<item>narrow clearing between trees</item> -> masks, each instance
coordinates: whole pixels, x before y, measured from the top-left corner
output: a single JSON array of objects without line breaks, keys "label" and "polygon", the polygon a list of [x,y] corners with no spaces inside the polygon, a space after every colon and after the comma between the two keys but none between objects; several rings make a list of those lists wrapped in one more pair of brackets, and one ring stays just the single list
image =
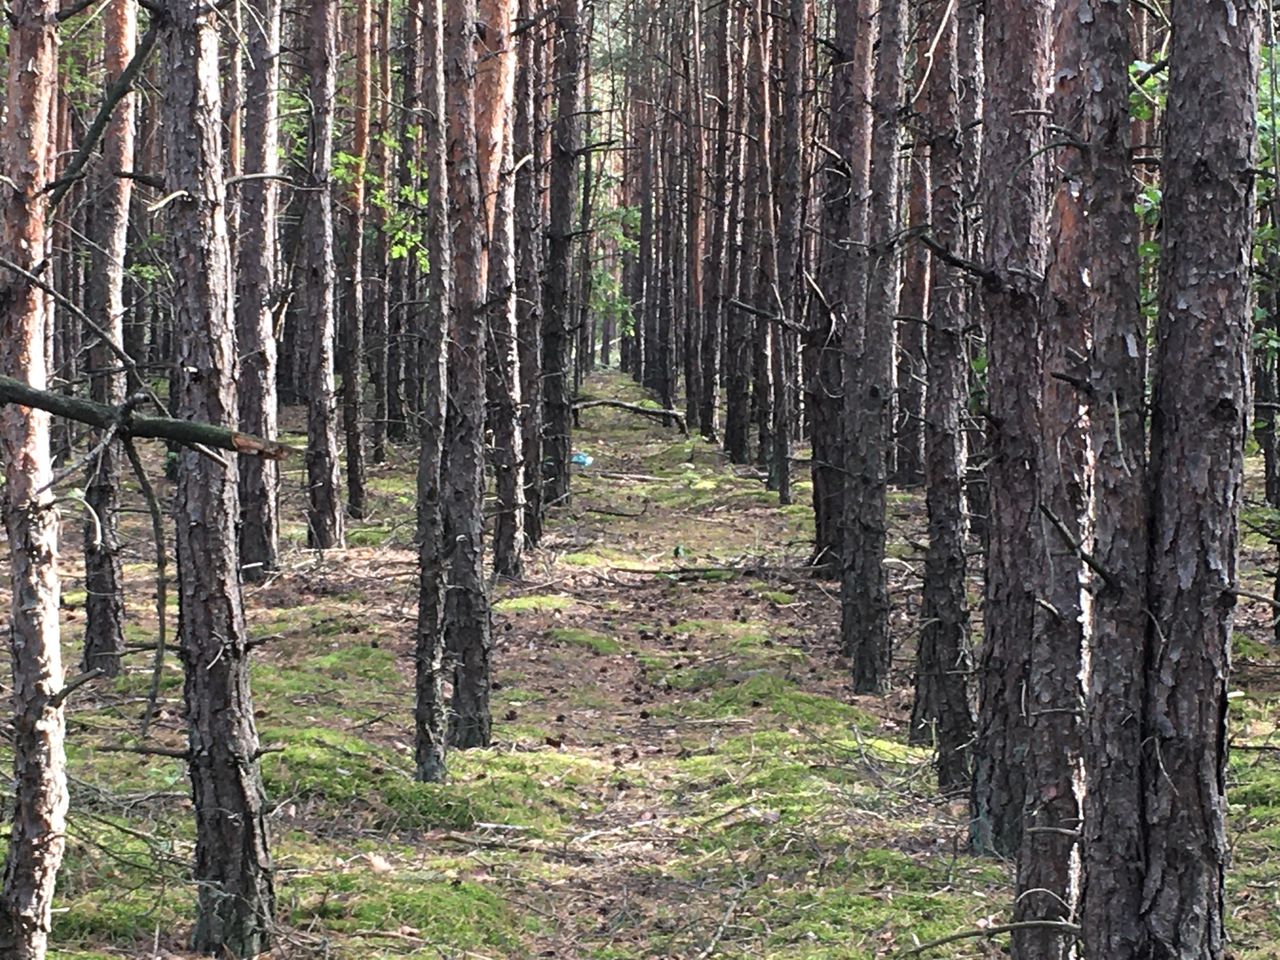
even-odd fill
[{"label": "narrow clearing between trees", "polygon": [[[891,569],[899,679],[888,698],[851,696],[848,664],[836,654],[839,608],[836,587],[804,572],[813,530],[808,483],[797,484],[795,506],[779,508],[755,469],[731,467],[716,448],[620,408],[584,409],[575,447],[594,458],[575,478],[573,504],[553,512],[544,548],[528,557],[526,583],[495,586],[495,748],[450,755],[451,784],[433,787],[412,782],[413,466],[409,450],[370,472],[371,520],[351,524],[349,549],[320,555],[302,550],[301,462],[288,463],[285,513],[293,546],[280,577],[245,594],[257,647],[252,679],[275,842],[281,956],[349,958],[861,958],[902,956],[924,941],[1007,921],[1011,882],[1005,865],[965,854],[967,800],[937,798],[927,751],[904,745],[924,522],[922,502],[914,492],[893,496]],[[58,958],[181,956],[194,910],[187,872],[193,842],[185,768],[179,759],[102,749],[135,746],[154,653],[139,648],[125,677],[79,690],[70,701],[71,835],[54,932]],[[1280,768],[1271,750],[1249,750],[1233,758],[1233,926],[1236,960],[1273,958],[1280,931]],[[1270,609],[1250,606],[1240,611],[1238,736],[1265,747],[1275,728],[1277,657],[1268,644]],[[156,638],[145,517],[130,514],[130,639],[143,649]],[[149,746],[182,749],[181,670],[169,659]],[[69,660],[78,655],[83,583],[69,577],[64,600]],[[587,383],[588,397],[644,402],[629,380],[605,372]],[[1000,942],[974,938],[939,946],[929,958],[1003,956]],[[68,558],[79,521],[69,515],[63,529]]]}]

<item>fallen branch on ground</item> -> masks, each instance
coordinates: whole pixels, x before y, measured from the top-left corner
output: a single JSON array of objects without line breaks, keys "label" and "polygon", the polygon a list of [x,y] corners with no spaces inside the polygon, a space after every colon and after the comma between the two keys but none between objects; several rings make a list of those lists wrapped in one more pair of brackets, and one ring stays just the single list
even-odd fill
[{"label": "fallen branch on ground", "polygon": [[924,943],[902,954],[903,957],[916,956],[934,948],[964,939],[987,938],[1006,933],[1034,929],[1050,929],[1074,937],[1079,937],[1081,933],[1081,926],[1063,921],[1045,920],[1034,920],[1017,922],[964,931]]}]

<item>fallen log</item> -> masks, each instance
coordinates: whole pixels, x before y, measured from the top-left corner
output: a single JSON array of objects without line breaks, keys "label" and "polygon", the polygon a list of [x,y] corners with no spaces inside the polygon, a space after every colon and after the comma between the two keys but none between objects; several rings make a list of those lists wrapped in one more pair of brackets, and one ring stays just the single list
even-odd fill
[{"label": "fallen log", "polygon": [[688,432],[686,422],[683,414],[676,410],[648,407],[638,404],[608,399],[577,400],[573,405],[574,411],[599,407],[607,407],[619,409],[654,419],[661,420],[664,424],[674,421],[681,433],[687,436]]},{"label": "fallen log", "polygon": [[118,435],[127,438],[166,440],[190,447],[207,447],[278,460],[286,458],[294,449],[286,444],[246,434],[229,428],[206,423],[165,417],[141,416],[132,413],[131,403],[119,408],[55,392],[37,389],[11,377],[0,376],[0,403],[12,403],[34,408],[106,430],[114,426]]}]

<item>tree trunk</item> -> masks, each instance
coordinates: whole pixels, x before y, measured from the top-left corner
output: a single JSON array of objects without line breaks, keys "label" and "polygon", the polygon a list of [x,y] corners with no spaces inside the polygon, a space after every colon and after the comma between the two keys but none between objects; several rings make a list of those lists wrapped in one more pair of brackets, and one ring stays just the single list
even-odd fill
[{"label": "tree trunk", "polygon": [[343,520],[340,492],[334,373],[335,305],[335,269],[332,184],[337,10],[336,0],[313,0],[307,27],[306,64],[311,111],[309,165],[305,179],[308,190],[301,233],[299,315],[309,334],[307,352],[307,420],[308,546],[320,549],[342,546]]},{"label": "tree trunk", "polygon": [[[400,42],[401,101],[398,162],[393,188],[395,212],[416,226],[417,217],[414,204],[406,197],[414,188],[413,159],[416,154],[416,125],[414,120],[418,110],[420,96],[417,71],[422,0],[406,0]],[[405,441],[409,436],[405,389],[407,372],[415,363],[408,355],[412,350],[404,335],[409,307],[412,251],[401,251],[392,261],[389,279],[389,312],[387,382],[387,437],[394,441]]]},{"label": "tree trunk", "polygon": [[[49,417],[38,411],[10,405],[0,410],[0,443],[4,466],[4,517],[10,552],[10,647],[13,682],[13,815],[0,906],[0,953],[15,960],[43,960],[46,954],[56,876],[63,858],[68,800],[64,748],[65,723],[62,706],[53,699],[63,684],[59,621],[59,583],[57,567],[57,519],[53,499]],[[3,134],[3,161],[8,178],[0,236],[0,249],[7,260],[35,272],[50,252],[43,193],[53,174],[53,130],[57,65],[56,1],[21,0],[9,9],[8,67]],[[47,381],[46,332],[51,321],[51,303],[45,292],[7,270],[0,274],[0,371],[43,390]]]},{"label": "tree trunk", "polygon": [[[249,684],[248,640],[243,611],[236,538],[236,467],[184,447],[179,453],[176,498],[177,554],[180,589],[179,629],[188,730],[188,760],[196,818],[196,859],[193,874],[198,887],[199,912],[192,942],[196,951],[252,958],[270,947],[274,905],[272,871],[265,820],[266,806],[258,765],[258,741]],[[168,208],[174,263],[184,281],[175,287],[175,417],[229,426],[237,421],[230,253],[226,229],[217,66],[217,23],[197,0],[175,0],[167,6],[161,43],[165,52],[164,140],[166,160],[166,193],[186,193]]]},{"label": "tree trunk", "polygon": [[979,674],[980,702],[975,754],[972,838],[975,849],[1013,856],[1019,849],[1027,784],[1028,704],[1035,704],[1041,691],[1030,688],[1031,639],[1036,629],[1036,597],[1042,553],[1038,453],[1040,426],[1038,413],[1042,379],[1039,278],[1044,274],[1046,251],[1046,172],[1043,149],[1049,62],[1047,0],[990,0],[986,21],[983,186],[985,261],[1000,273],[1002,283],[983,285],[987,334],[991,456],[987,464],[989,543],[986,571],[984,640]]},{"label": "tree trunk", "polygon": [[549,241],[543,298],[544,320],[543,364],[543,386],[545,401],[544,451],[547,463],[544,497],[546,504],[565,505],[570,493],[569,463],[571,448],[572,407],[570,364],[571,345],[569,288],[573,225],[574,188],[578,146],[579,82],[582,58],[580,0],[560,0],[558,7],[556,73],[557,107],[550,160],[550,200]]},{"label": "tree trunk", "polygon": [[891,423],[893,335],[897,303],[898,268],[896,234],[898,226],[898,116],[902,99],[902,67],[906,25],[906,0],[884,0],[880,5],[873,116],[868,224],[869,256],[865,311],[860,329],[855,329],[851,338],[859,344],[852,374],[853,395],[846,397],[846,499],[851,508],[847,511],[845,575],[842,594],[842,634],[844,647],[853,660],[854,692],[882,691],[888,687],[892,648],[889,632],[889,604],[884,566],[887,537],[886,515],[887,463]]},{"label": "tree trunk", "polygon": [[[242,227],[236,262],[236,334],[240,369],[238,378],[239,424],[245,432],[264,437],[275,437],[278,431],[276,315],[277,295],[275,284],[278,196],[276,183],[269,179],[249,179],[239,186]],[[249,61],[245,92],[244,161],[250,173],[277,174],[279,145],[278,102],[281,11],[279,0],[257,0],[245,42]],[[280,469],[275,461],[258,457],[244,457],[239,460],[241,522],[239,540],[244,579],[251,582],[263,580],[278,564]]]},{"label": "tree trunk", "polygon": [[712,194],[707,205],[712,219],[703,294],[704,316],[701,347],[701,389],[699,417],[702,436],[712,443],[718,439],[718,425],[720,390],[721,337],[726,313],[726,293],[729,277],[727,273],[730,211],[728,206],[730,169],[730,27],[729,4],[723,4],[717,13],[715,52],[715,143],[711,173]]},{"label": "tree trunk", "polygon": [[[516,288],[521,411],[521,438],[524,463],[525,537],[530,546],[537,546],[542,536],[543,516],[542,428],[543,418],[542,365],[542,282],[543,228],[538,185],[543,165],[535,122],[536,102],[541,96],[537,85],[540,31],[528,31],[520,38],[513,124],[514,151],[518,162],[529,156],[531,162],[523,163],[515,174]],[[518,19],[524,25],[533,16],[532,0],[520,0]]]},{"label": "tree trunk", "polygon": [[370,228],[373,235],[373,252],[366,289],[368,297],[365,317],[366,345],[369,361],[369,377],[374,406],[374,415],[371,425],[371,460],[376,465],[387,461],[387,381],[390,296],[388,286],[389,267],[388,216],[391,204],[391,152],[386,141],[390,133],[390,106],[392,95],[390,42],[391,0],[381,0],[378,16],[379,93],[373,133],[373,178],[380,188],[370,209]]},{"label": "tree trunk", "polygon": [[453,696],[449,736],[452,744],[461,748],[488,746],[491,738],[490,692],[490,610],[483,566],[485,363],[485,316],[488,291],[485,212],[477,161],[477,113],[477,91],[475,79],[477,14],[475,0],[447,0],[445,24],[446,102],[453,271],[454,294],[448,324],[448,401],[442,481],[443,554],[448,584],[444,618],[447,649],[453,660]]},{"label": "tree trunk", "polygon": [[[931,263],[928,248],[916,242],[905,251],[897,331],[897,379],[895,428],[896,468],[892,481],[902,486],[917,486],[924,481],[924,426],[926,383],[926,327],[930,313]],[[925,228],[929,223],[931,195],[931,175],[926,137],[917,133],[915,149],[908,161],[908,226],[914,230]],[[939,68],[936,49],[930,54],[935,33],[916,32],[917,86],[932,79],[931,70]],[[953,235],[953,243],[962,242],[962,235]],[[944,32],[951,26],[942,24]]]},{"label": "tree trunk", "polygon": [[1141,916],[1144,848],[1142,796],[1142,691],[1147,615],[1148,516],[1146,498],[1145,380],[1147,329],[1140,309],[1129,108],[1129,65],[1133,58],[1123,4],[1112,1],[1089,4],[1090,18],[1082,18],[1083,6],[1069,2],[1059,10],[1058,54],[1081,64],[1081,70],[1058,80],[1055,109],[1088,149],[1064,151],[1062,161],[1083,233],[1068,260],[1059,254],[1061,276],[1077,278],[1080,315],[1091,319],[1092,335],[1088,394],[1092,456],[1093,553],[1115,581],[1094,577],[1091,618],[1086,623],[1087,668],[1085,676],[1082,930],[1087,955],[1123,960],[1147,957]]},{"label": "tree trunk", "polygon": [[482,41],[483,61],[477,71],[477,103],[484,105],[478,126],[481,185],[488,199],[489,263],[488,361],[487,366],[488,420],[493,436],[493,462],[497,508],[493,535],[494,569],[501,576],[521,578],[524,541],[524,458],[519,418],[521,402],[517,323],[514,202],[513,104],[516,66],[516,40],[512,35],[516,11],[514,0],[485,0],[479,16],[486,27]]},{"label": "tree trunk", "polygon": [[1149,941],[1146,955],[1177,960],[1219,960],[1225,953],[1223,877],[1229,854],[1225,829],[1227,687],[1248,394],[1249,277],[1260,14],[1259,4],[1211,3],[1175,6],[1163,163],[1163,241],[1151,443],[1152,524],[1144,748],[1145,822],[1148,854],[1142,903]]},{"label": "tree trunk", "polygon": [[352,182],[348,197],[350,205],[347,270],[350,280],[348,307],[344,314],[344,331],[342,357],[343,424],[346,446],[347,512],[350,517],[360,519],[366,515],[365,467],[361,418],[363,395],[364,336],[367,292],[364,270],[365,183],[369,144],[371,86],[370,62],[371,58],[372,10],[371,0],[358,0],[355,25],[356,71],[354,81],[352,149]]},{"label": "tree trunk", "polygon": [[[1086,373],[1078,369],[1090,346],[1086,321],[1090,315],[1092,263],[1085,259],[1101,243],[1086,227],[1094,222],[1081,191],[1081,165],[1076,151],[1068,149],[1057,155],[1041,322],[1042,371],[1039,454],[1041,562],[1035,596],[1038,605],[1028,662],[1028,704],[1024,711],[1029,747],[1023,840],[1019,851],[1016,920],[1076,920],[1080,888],[1073,863],[1081,820],[1080,800],[1075,782],[1082,750],[1081,675],[1085,617],[1082,598],[1087,573],[1076,544],[1090,543],[1088,429],[1077,387],[1052,375]],[[1063,0],[1055,7],[1054,62],[1089,69],[1082,50],[1084,24],[1098,22],[1093,5]],[[1082,101],[1083,85],[1079,68],[1056,72],[1052,101],[1055,118],[1065,120],[1067,128],[1078,132],[1097,111]],[[1031,928],[1014,933],[1015,953],[1026,960],[1061,960],[1074,951],[1074,939],[1050,928]],[[1113,252],[1122,263],[1128,259],[1123,245]]]},{"label": "tree trunk", "polygon": [[[85,497],[92,514],[85,526],[85,572],[86,600],[83,669],[99,668],[112,677],[121,671],[120,655],[124,644],[123,623],[125,614],[117,514],[121,476],[120,447],[109,442],[89,466]],[[88,310],[117,348],[124,342],[124,274],[133,181],[116,173],[133,168],[136,95],[128,93],[116,105],[103,136],[103,152],[95,171],[96,184],[93,220],[95,238]],[[118,0],[103,11],[105,84],[109,88],[126,68],[137,46],[137,11],[133,0]],[[124,402],[128,386],[122,364],[106,343],[98,342],[90,350],[93,400],[117,406]],[[95,431],[90,443],[99,444],[103,435]]]},{"label": "tree trunk", "polygon": [[426,357],[424,407],[420,428],[420,451],[417,479],[417,532],[419,548],[419,605],[415,650],[416,674],[415,728],[416,778],[430,783],[445,780],[448,726],[443,687],[445,673],[446,547],[441,500],[445,425],[448,412],[446,343],[448,322],[453,301],[452,250],[448,211],[443,0],[425,0],[423,27],[426,52],[424,67],[424,92],[429,110],[425,133],[427,173],[431,190],[427,229],[430,297],[425,309],[415,309],[412,316],[421,318]]},{"label": "tree trunk", "polygon": [[[927,380],[924,440],[929,537],[923,590],[922,629],[916,659],[916,687],[910,731],[912,742],[936,741],[939,787],[944,792],[965,790],[970,780],[969,752],[974,728],[968,678],[972,668],[966,586],[965,521],[963,497],[964,443],[961,420],[964,409],[967,367],[963,347],[963,329],[967,321],[963,282],[955,270],[925,263],[923,271],[933,284],[931,295],[922,298],[928,306]],[[925,212],[938,244],[951,248],[963,242],[963,203],[959,164],[960,136],[957,58],[957,26],[942,0],[933,0],[921,12],[920,34],[937,38],[931,58],[917,65],[928,74],[923,83],[924,132],[929,151],[917,151],[916,161],[926,164],[922,179],[933,184],[931,211],[927,196]]]}]

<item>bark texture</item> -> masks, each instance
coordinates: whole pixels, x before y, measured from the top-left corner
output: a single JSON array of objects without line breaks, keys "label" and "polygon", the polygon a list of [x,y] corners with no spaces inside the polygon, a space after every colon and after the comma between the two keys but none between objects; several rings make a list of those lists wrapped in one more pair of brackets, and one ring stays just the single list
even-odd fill
[{"label": "bark texture", "polygon": [[1213,2],[1174,8],[1163,178],[1163,246],[1151,446],[1150,634],[1147,648],[1144,745],[1145,825],[1148,850],[1143,897],[1149,956],[1163,960],[1217,960],[1225,955],[1224,874],[1228,856],[1226,830],[1226,702],[1244,442],[1249,398],[1247,353],[1250,322],[1249,274],[1260,11],[1259,3]]},{"label": "bark texture", "polygon": [[[240,185],[241,236],[236,253],[236,331],[239,362],[238,393],[240,427],[246,432],[261,437],[275,437],[278,431],[276,301],[278,186],[274,179],[248,179]],[[249,173],[277,174],[279,141],[278,102],[281,13],[280,0],[256,0],[245,39],[249,64],[245,84],[244,163]],[[279,468],[274,460],[256,457],[239,458],[241,522],[239,538],[241,562],[246,582],[260,581],[277,567],[279,545]]]},{"label": "bark texture", "polygon": [[1046,170],[1043,149],[1049,62],[1049,4],[1044,0],[993,0],[988,4],[984,42],[985,86],[982,179],[986,262],[999,272],[1000,281],[983,285],[987,342],[991,456],[987,465],[989,541],[986,569],[984,641],[979,671],[980,699],[975,754],[972,837],[976,850],[1015,856],[1020,846],[1028,760],[1027,710],[1035,691],[1030,690],[1029,661],[1035,627],[1037,579],[1042,550],[1038,451],[1041,366],[1040,289],[1046,258]]},{"label": "bark texture", "polygon": [[[12,600],[9,613],[13,720],[13,816],[0,903],[0,953],[15,960],[43,960],[46,953],[55,883],[65,848],[65,826],[68,801],[64,749],[65,722],[61,705],[52,699],[63,684],[59,621],[59,583],[57,565],[57,519],[53,499],[49,417],[38,410],[9,405],[0,410],[0,444],[4,465],[4,519],[8,541]],[[4,258],[28,271],[36,270],[50,249],[43,192],[52,175],[53,111],[57,53],[56,4],[50,0],[24,0],[10,8],[4,124],[0,152],[6,177],[0,243]],[[43,389],[47,379],[46,339],[52,307],[45,292],[7,270],[0,274],[0,372]]]},{"label": "bark texture", "polygon": [[[235,467],[184,447],[179,456],[175,509],[180,597],[179,627],[188,729],[189,768],[196,819],[196,854],[193,874],[198,887],[198,915],[192,943],[196,951],[252,958],[270,947],[274,901],[272,870],[265,819],[266,806],[258,763],[259,746],[250,692],[248,650],[237,552]],[[177,417],[229,426],[237,419],[230,252],[226,225],[215,21],[197,0],[183,0],[168,5],[162,41],[166,82],[163,110],[167,192],[186,194],[170,206],[169,221],[175,281],[175,351],[174,412]]]},{"label": "bark texture", "polygon": [[299,260],[299,317],[307,333],[307,422],[308,546],[325,550],[343,543],[343,514],[340,497],[339,462],[335,392],[335,268],[332,183],[337,16],[337,0],[313,0],[306,17],[306,67],[311,108],[309,166],[304,179],[308,188],[301,234]]},{"label": "bark texture", "polygon": [[[923,626],[917,651],[915,696],[910,735],[917,742],[936,741],[939,787],[945,792],[967,788],[970,776],[970,750],[974,726],[968,678],[972,668],[966,583],[966,522],[963,499],[964,435],[959,425],[964,408],[967,365],[963,347],[966,306],[964,286],[956,271],[933,263],[928,317],[926,406],[924,424],[926,494],[929,534],[923,593]],[[932,59],[919,67],[929,73],[924,82],[922,111],[929,146],[924,159],[934,186],[930,214],[935,240],[946,248],[962,243],[963,213],[959,163],[960,141],[957,54],[958,28],[942,0],[932,0],[922,9],[920,33],[937,39]]]},{"label": "bark texture", "polygon": [[483,565],[485,372],[487,273],[485,213],[477,161],[475,62],[476,0],[447,0],[445,23],[447,145],[454,290],[448,329],[448,416],[446,422],[442,487],[443,558],[448,582],[444,619],[448,654],[453,658],[453,694],[449,734],[451,744],[463,748],[488,746],[491,737],[490,692],[490,610]]},{"label": "bark texture", "polygon": [[573,234],[574,191],[579,139],[580,80],[582,57],[581,33],[582,23],[580,0],[560,0],[556,20],[556,116],[551,138],[550,173],[550,211],[544,291],[543,387],[545,404],[544,455],[547,464],[543,495],[545,505],[565,505],[570,493],[570,465],[572,416],[571,337],[569,296]]},{"label": "bark texture", "polygon": [[425,308],[412,314],[420,319],[424,350],[424,407],[421,421],[417,490],[417,511],[419,554],[419,606],[415,650],[416,672],[415,731],[416,774],[419,780],[436,783],[445,780],[448,727],[443,685],[446,672],[444,622],[446,603],[445,547],[441,501],[441,474],[444,450],[444,432],[447,415],[447,327],[453,295],[452,272],[452,244],[449,230],[445,117],[443,0],[423,0],[424,68],[424,94],[431,113],[425,133],[431,203],[428,212],[427,239],[431,268],[428,280],[430,296]]},{"label": "bark texture", "polygon": [[[85,524],[85,571],[86,589],[84,669],[98,668],[111,677],[119,674],[125,610],[117,517],[122,456],[118,445],[110,442],[91,463],[84,496],[92,513]],[[103,152],[95,171],[95,200],[92,220],[94,239],[88,309],[116,348],[124,343],[124,279],[132,181],[115,173],[133,168],[136,95],[128,92],[116,105],[103,136]],[[137,40],[136,5],[130,0],[118,0],[103,11],[105,82],[109,88],[124,72],[135,51]],[[119,360],[108,344],[98,341],[90,350],[93,400],[117,406],[124,402],[128,384]],[[104,433],[94,432],[93,443],[101,443]]]}]

